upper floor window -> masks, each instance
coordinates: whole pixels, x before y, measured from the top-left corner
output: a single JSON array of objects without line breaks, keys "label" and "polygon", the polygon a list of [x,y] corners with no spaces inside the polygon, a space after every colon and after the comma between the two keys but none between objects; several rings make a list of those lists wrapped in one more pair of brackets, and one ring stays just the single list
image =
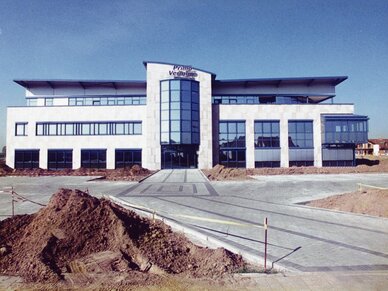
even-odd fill
[{"label": "upper floor window", "polygon": [[219,144],[220,148],[246,148],[245,137],[245,121],[219,121]]},{"label": "upper floor window", "polygon": [[329,117],[325,117],[325,143],[362,143],[367,142],[368,138],[368,118],[365,116],[339,116],[335,117],[331,116]]},{"label": "upper floor window", "polygon": [[265,96],[259,95],[233,95],[231,96],[227,95],[223,96],[212,96],[212,104],[299,104],[308,103],[308,98],[305,96],[281,96],[269,95]]},{"label": "upper floor window", "polygon": [[255,147],[258,148],[279,148],[280,146],[280,136],[279,121],[255,121],[254,125],[255,135]]},{"label": "upper floor window", "polygon": [[37,99],[35,98],[27,98],[27,106],[37,106]]},{"label": "upper floor window", "polygon": [[53,106],[53,98],[45,98],[45,106]]},{"label": "upper floor window", "polygon": [[68,98],[68,106],[95,106],[118,105],[146,105],[146,96],[104,96],[102,97],[72,97]]},{"label": "upper floor window", "polygon": [[289,144],[289,148],[313,148],[313,121],[291,120],[289,120],[288,124]]},{"label": "upper floor window", "polygon": [[20,123],[16,123],[15,126],[15,136],[27,136],[27,127],[28,123],[24,122]]}]

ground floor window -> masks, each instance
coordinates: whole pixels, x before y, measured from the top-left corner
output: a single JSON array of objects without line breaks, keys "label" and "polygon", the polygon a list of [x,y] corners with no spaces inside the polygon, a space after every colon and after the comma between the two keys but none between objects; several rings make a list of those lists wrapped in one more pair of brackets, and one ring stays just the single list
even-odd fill
[{"label": "ground floor window", "polygon": [[310,166],[314,166],[314,161],[289,161],[289,167],[293,167]]},{"label": "ground floor window", "polygon": [[72,169],[72,150],[48,150],[48,169],[56,170],[61,169]]},{"label": "ground floor window", "polygon": [[347,143],[343,143],[341,144],[338,143],[334,144],[322,144],[322,165],[325,167],[348,167],[355,166],[355,144]]},{"label": "ground floor window", "polygon": [[81,151],[81,167],[84,168],[106,168],[106,150],[90,150],[84,149],[82,150]]},{"label": "ground floor window", "polygon": [[141,149],[119,149],[115,151],[115,168],[129,168],[133,166],[133,165],[137,165],[141,166],[142,164],[142,153]]},{"label": "ground floor window", "polygon": [[273,168],[280,167],[280,161],[256,161],[255,164],[255,168]]},{"label": "ground floor window", "polygon": [[161,145],[161,165],[162,169],[186,168],[198,168],[198,154],[197,154],[199,147],[198,145]]},{"label": "ground floor window", "polygon": [[245,168],[246,166],[246,150],[244,149],[224,149],[220,150],[220,155],[219,160],[220,164],[226,166],[224,167],[239,168]]},{"label": "ground floor window", "polygon": [[39,150],[15,150],[15,168],[18,169],[28,169],[39,168]]}]

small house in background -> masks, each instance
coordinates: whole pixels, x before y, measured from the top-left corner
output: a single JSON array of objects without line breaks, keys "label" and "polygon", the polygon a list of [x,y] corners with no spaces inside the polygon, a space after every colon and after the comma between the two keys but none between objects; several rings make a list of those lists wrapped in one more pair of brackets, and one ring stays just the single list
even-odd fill
[{"label": "small house in background", "polygon": [[380,138],[381,139],[369,139],[367,143],[359,144],[356,149],[356,155],[358,156],[373,155],[375,156],[388,155],[388,139],[384,139]]}]

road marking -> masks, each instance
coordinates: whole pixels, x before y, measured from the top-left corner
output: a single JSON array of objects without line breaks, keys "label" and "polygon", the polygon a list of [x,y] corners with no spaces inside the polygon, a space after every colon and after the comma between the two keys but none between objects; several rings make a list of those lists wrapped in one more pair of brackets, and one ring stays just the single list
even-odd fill
[{"label": "road marking", "polygon": [[173,215],[171,216],[187,218],[195,220],[211,222],[222,224],[232,225],[239,226],[247,226],[252,227],[263,228],[262,226],[253,224],[248,224],[240,223],[232,221],[216,219],[202,217],[186,215]]},{"label": "road marking", "polygon": [[375,189],[384,190],[388,190],[388,188],[379,187],[371,185],[359,183],[358,182],[359,190],[362,186]]}]

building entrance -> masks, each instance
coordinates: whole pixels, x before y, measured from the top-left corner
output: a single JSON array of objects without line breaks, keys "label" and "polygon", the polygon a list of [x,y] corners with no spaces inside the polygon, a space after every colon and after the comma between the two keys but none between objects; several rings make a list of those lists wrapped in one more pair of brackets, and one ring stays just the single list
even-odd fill
[{"label": "building entrance", "polygon": [[198,157],[197,153],[198,149],[198,145],[161,145],[161,169],[171,169],[194,168],[198,168]]}]

